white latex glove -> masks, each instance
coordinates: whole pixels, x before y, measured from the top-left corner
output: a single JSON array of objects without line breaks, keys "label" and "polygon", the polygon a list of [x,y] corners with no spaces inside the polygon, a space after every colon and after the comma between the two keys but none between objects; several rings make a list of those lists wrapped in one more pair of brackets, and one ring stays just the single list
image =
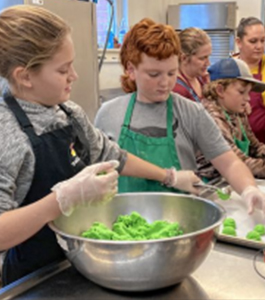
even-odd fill
[{"label": "white latex glove", "polygon": [[260,191],[257,187],[253,186],[247,186],[249,187],[245,188],[241,195],[242,199],[247,203],[248,211],[249,214],[252,214],[254,210],[254,208],[260,209],[265,215],[265,194]]},{"label": "white latex glove", "polygon": [[192,171],[184,170],[177,171],[176,169],[172,168],[171,169],[167,169],[168,175],[166,179],[165,184],[169,187],[171,187],[194,194],[199,195],[200,191],[200,189],[193,186],[194,183],[197,183],[201,181],[201,179],[195,175],[196,174]]},{"label": "white latex glove", "polygon": [[[118,167],[119,162],[114,160],[112,161],[99,163],[89,166],[85,168],[80,172],[76,175],[68,180],[59,183],[55,185],[52,189],[56,194],[56,200],[58,201],[61,212],[68,217],[72,213],[75,207],[81,204],[95,204],[105,202],[112,199],[117,192],[118,172],[114,169]],[[107,174],[99,174],[103,172]]]}]

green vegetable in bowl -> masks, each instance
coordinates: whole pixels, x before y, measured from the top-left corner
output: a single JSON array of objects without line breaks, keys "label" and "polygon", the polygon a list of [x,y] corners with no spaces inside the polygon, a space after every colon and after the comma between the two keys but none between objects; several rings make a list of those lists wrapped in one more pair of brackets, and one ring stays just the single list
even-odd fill
[{"label": "green vegetable in bowl", "polygon": [[136,212],[132,212],[131,215],[119,215],[115,223],[114,222],[111,229],[107,228],[104,224],[98,222],[94,222],[92,226],[86,231],[82,232],[81,236],[87,238],[104,240],[131,241],[135,241],[167,238],[176,236],[184,234],[177,221],[172,223],[162,220],[158,220],[153,222],[149,224],[140,214]]}]

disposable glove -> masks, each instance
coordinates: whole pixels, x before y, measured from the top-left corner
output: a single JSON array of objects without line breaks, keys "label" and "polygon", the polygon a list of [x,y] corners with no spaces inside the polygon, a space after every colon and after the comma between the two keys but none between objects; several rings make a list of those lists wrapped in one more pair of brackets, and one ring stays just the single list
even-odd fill
[{"label": "disposable glove", "polygon": [[112,161],[104,162],[95,164],[87,167],[80,172],[76,175],[68,180],[59,183],[55,185],[52,189],[56,194],[56,200],[58,201],[60,210],[64,215],[69,216],[73,211],[75,207],[81,204],[96,204],[100,203],[105,202],[112,199],[117,192],[118,172],[114,169],[118,167],[119,162],[114,160]]},{"label": "disposable glove", "polygon": [[200,189],[193,186],[194,183],[197,183],[201,181],[201,179],[195,175],[196,174],[192,171],[184,170],[177,171],[176,169],[172,168],[171,169],[167,169],[167,177],[164,183],[166,186],[175,188],[176,189],[188,192],[194,194],[199,195],[200,191]]},{"label": "disposable glove", "polygon": [[262,210],[265,215],[265,194],[260,191],[257,187],[253,186],[249,186],[245,188],[241,195],[242,199],[247,203],[248,211],[249,214],[252,214],[255,208]]}]

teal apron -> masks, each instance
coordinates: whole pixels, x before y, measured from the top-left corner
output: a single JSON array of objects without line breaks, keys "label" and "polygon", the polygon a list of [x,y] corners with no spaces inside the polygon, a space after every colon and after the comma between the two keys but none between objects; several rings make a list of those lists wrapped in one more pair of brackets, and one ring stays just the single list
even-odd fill
[{"label": "teal apron", "polygon": [[[178,170],[181,170],[181,168],[174,141],[172,126],[173,112],[172,96],[170,95],[167,101],[167,136],[158,138],[150,137],[134,132],[129,129],[131,119],[136,99],[136,92],[131,97],[125,116],[118,143],[122,149],[124,149],[140,158],[163,168],[169,168],[174,167]],[[155,191],[175,192],[178,190],[171,188],[169,188],[156,181],[139,178],[123,176],[120,176],[119,181],[119,193],[130,192],[140,192]]]},{"label": "teal apron", "polygon": [[[249,150],[250,142],[248,138],[244,128],[240,119],[241,118],[238,118],[239,124],[240,122],[240,127],[242,134],[242,140],[237,139],[235,136],[233,138],[236,145],[247,157],[249,154]],[[224,113],[226,117],[226,118],[231,125],[232,125],[230,116],[229,115],[225,110]]]}]

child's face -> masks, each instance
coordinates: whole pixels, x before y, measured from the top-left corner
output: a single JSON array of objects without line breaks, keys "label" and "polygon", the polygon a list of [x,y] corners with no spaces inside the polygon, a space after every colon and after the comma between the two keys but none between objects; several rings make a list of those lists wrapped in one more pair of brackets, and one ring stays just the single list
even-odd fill
[{"label": "child's face", "polygon": [[48,61],[44,64],[38,72],[31,72],[30,74],[31,86],[28,92],[28,101],[33,102],[39,103],[43,105],[51,106],[57,104],[63,103],[69,99],[71,90],[72,83],[77,79],[77,75],[75,71],[73,66],[74,54],[74,49],[72,40],[69,34],[65,39],[64,43],[60,50]]},{"label": "child's face", "polygon": [[230,112],[235,113],[244,113],[246,110],[246,106],[250,99],[249,93],[250,93],[252,86],[252,84],[248,83],[246,83],[240,80],[236,80],[236,81],[230,84],[225,88],[222,85],[220,88],[219,98],[219,102],[224,109]]},{"label": "child's face", "polygon": [[178,65],[178,57],[175,55],[163,60],[157,60],[156,58],[150,57],[145,54],[142,54],[142,62],[136,67],[130,63],[128,67],[128,72],[130,79],[135,81],[137,86],[137,100],[144,102],[151,103],[157,102],[166,101],[175,84],[177,75]]}]

